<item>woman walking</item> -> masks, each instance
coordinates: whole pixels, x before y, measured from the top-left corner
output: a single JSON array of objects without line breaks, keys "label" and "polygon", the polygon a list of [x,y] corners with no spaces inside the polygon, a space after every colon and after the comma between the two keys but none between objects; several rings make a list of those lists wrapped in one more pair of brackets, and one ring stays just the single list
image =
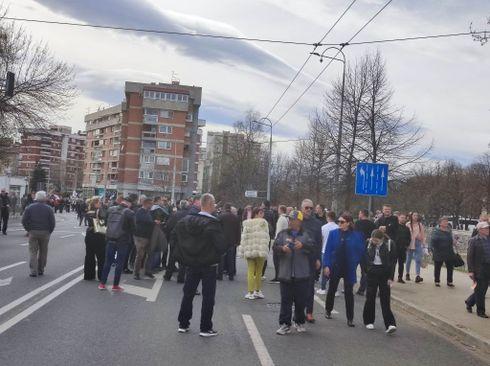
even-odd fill
[{"label": "woman walking", "polygon": [[353,286],[357,281],[356,270],[365,252],[365,246],[363,234],[354,230],[353,219],[351,213],[343,213],[338,220],[339,228],[334,230],[330,231],[327,241],[325,252],[323,256],[324,275],[329,279],[329,286],[325,306],[326,311],[325,316],[328,320],[332,318],[331,313],[333,309],[335,296],[340,279],[344,278],[344,292],[346,308],[347,323],[349,327],[354,327],[353,321],[354,315],[354,305]]},{"label": "woman walking", "polygon": [[386,236],[381,230],[374,230],[369,241],[366,256],[366,265],[367,287],[366,300],[363,313],[363,318],[366,328],[370,330],[374,329],[376,295],[379,287],[379,293],[382,312],[387,335],[396,331],[396,322],[390,306],[390,288],[393,281],[395,264],[397,257],[396,249],[393,241]]},{"label": "woman walking", "polygon": [[94,197],[89,201],[88,210],[85,216],[88,223],[88,227],[86,231],[85,240],[86,252],[84,266],[84,280],[94,280],[96,273],[96,264],[97,266],[97,277],[100,282],[105,260],[106,239],[104,233],[97,232],[95,226],[96,221],[105,225],[104,220],[104,216],[101,212],[101,203],[99,197]]},{"label": "woman walking", "polygon": [[416,274],[415,282],[419,283],[423,281],[423,279],[420,275],[420,271],[422,258],[425,250],[427,249],[425,243],[426,238],[425,235],[425,231],[421,221],[420,215],[416,212],[412,212],[410,215],[410,221],[406,224],[410,231],[411,239],[410,245],[407,251],[406,270],[406,280],[409,281],[411,280],[410,275],[410,269],[412,260],[415,260]]},{"label": "woman walking", "polygon": [[455,255],[453,246],[454,244],[452,233],[449,224],[448,217],[441,217],[439,220],[439,226],[435,228],[431,235],[430,246],[433,255],[434,265],[434,278],[436,287],[440,287],[440,276],[442,264],[445,263],[447,271],[447,286],[454,287],[453,280],[453,259]]},{"label": "woman walking", "polygon": [[261,290],[262,280],[262,271],[265,260],[268,254],[270,238],[269,233],[269,224],[264,218],[264,210],[261,208],[254,208],[252,211],[252,218],[242,222],[243,227],[240,247],[239,250],[247,261],[248,269],[248,292],[245,299],[263,299],[264,296]]}]

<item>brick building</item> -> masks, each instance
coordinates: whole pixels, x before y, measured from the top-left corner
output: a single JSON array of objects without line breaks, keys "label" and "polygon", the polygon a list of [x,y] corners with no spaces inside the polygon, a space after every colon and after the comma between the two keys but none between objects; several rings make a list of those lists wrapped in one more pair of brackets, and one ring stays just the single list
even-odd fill
[{"label": "brick building", "polygon": [[[45,188],[49,191],[54,190],[61,192],[70,192],[81,188],[82,183],[83,165],[85,158],[85,134],[80,131],[73,134],[70,126],[51,125],[48,129],[27,129],[23,131],[17,168],[17,174],[20,176],[29,177],[37,164],[46,171],[47,180]],[[34,190],[38,187],[30,187]]]},{"label": "brick building", "polygon": [[175,200],[190,195],[197,189],[197,172],[202,132],[199,127],[205,126],[205,122],[199,119],[199,110],[201,102],[201,87],[181,85],[177,82],[166,84],[125,82],[125,100],[120,104],[85,116],[87,136],[87,145],[83,185],[85,190],[98,194],[107,191],[116,191],[124,194],[133,193],[152,195],[159,194],[174,195]]}]

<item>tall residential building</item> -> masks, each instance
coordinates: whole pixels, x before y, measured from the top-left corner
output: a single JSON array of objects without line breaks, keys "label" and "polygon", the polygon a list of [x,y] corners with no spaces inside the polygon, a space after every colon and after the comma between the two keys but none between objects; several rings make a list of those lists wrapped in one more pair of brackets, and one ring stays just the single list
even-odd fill
[{"label": "tall residential building", "polygon": [[[62,192],[70,192],[79,189],[82,184],[83,165],[85,157],[85,134],[80,131],[73,133],[70,126],[51,125],[46,129],[25,129],[22,134],[17,173],[20,176],[29,177],[37,164],[46,171],[47,182],[46,187],[47,191],[56,190]],[[33,190],[37,187],[31,187]]]},{"label": "tall residential building", "polygon": [[206,151],[206,156],[203,171],[203,177],[202,190],[206,192],[215,192],[222,180],[222,171],[226,156],[230,151],[230,146],[236,145],[244,140],[244,135],[227,131],[218,132],[214,131],[209,131],[207,134]]},{"label": "tall residential building", "polygon": [[170,84],[125,82],[125,101],[118,105],[85,116],[87,136],[87,146],[83,185],[86,190],[98,194],[107,191],[116,191],[124,194],[135,193],[151,195],[159,194],[172,195],[177,199],[191,195],[197,189],[197,168],[199,159],[202,130],[198,127],[205,126],[205,121],[199,119],[202,88],[184,85],[174,81]]}]

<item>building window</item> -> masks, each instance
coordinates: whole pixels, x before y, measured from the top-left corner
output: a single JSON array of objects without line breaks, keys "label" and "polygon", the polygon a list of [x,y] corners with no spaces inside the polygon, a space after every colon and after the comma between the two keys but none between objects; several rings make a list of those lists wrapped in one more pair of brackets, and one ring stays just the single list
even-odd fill
[{"label": "building window", "polygon": [[110,152],[110,156],[115,157],[119,156],[118,155],[118,150],[111,150]]},{"label": "building window", "polygon": [[191,113],[187,113],[186,116],[186,121],[191,122],[193,121],[193,114]]},{"label": "building window", "polygon": [[184,172],[188,172],[189,170],[189,159],[185,158],[183,159],[182,160],[182,171]]},{"label": "building window", "polygon": [[172,147],[172,143],[168,141],[158,141],[157,143],[157,147],[160,149],[170,150]]},{"label": "building window", "polygon": [[188,174],[184,173],[181,175],[181,180],[183,183],[187,183],[188,181]]},{"label": "building window", "polygon": [[142,171],[139,171],[139,177],[140,179],[144,179],[144,173],[146,172]]},{"label": "building window", "polygon": [[142,163],[151,164],[149,163],[154,163],[155,161],[155,156],[153,155],[143,155],[141,161]]},{"label": "building window", "polygon": [[161,110],[160,113],[160,117],[168,119],[172,119],[173,117],[173,111],[167,110]]},{"label": "building window", "polygon": [[159,128],[159,132],[163,134],[172,134],[172,130],[173,130],[172,126],[162,125],[160,125]]},{"label": "building window", "polygon": [[162,165],[169,166],[170,164],[170,158],[166,157],[157,157],[156,160],[156,164],[158,165]]}]

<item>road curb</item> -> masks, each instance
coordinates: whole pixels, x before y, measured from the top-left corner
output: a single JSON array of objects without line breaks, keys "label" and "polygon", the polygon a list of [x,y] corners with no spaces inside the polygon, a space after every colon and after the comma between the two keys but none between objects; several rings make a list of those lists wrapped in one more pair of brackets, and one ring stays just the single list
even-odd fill
[{"label": "road curb", "polygon": [[418,306],[393,295],[392,294],[391,299],[393,304],[413,315],[419,318],[430,322],[430,324],[461,343],[466,346],[474,349],[478,349],[490,355],[490,340],[480,336],[468,329],[465,329],[462,325],[454,324],[444,319],[439,316],[421,308]]}]

